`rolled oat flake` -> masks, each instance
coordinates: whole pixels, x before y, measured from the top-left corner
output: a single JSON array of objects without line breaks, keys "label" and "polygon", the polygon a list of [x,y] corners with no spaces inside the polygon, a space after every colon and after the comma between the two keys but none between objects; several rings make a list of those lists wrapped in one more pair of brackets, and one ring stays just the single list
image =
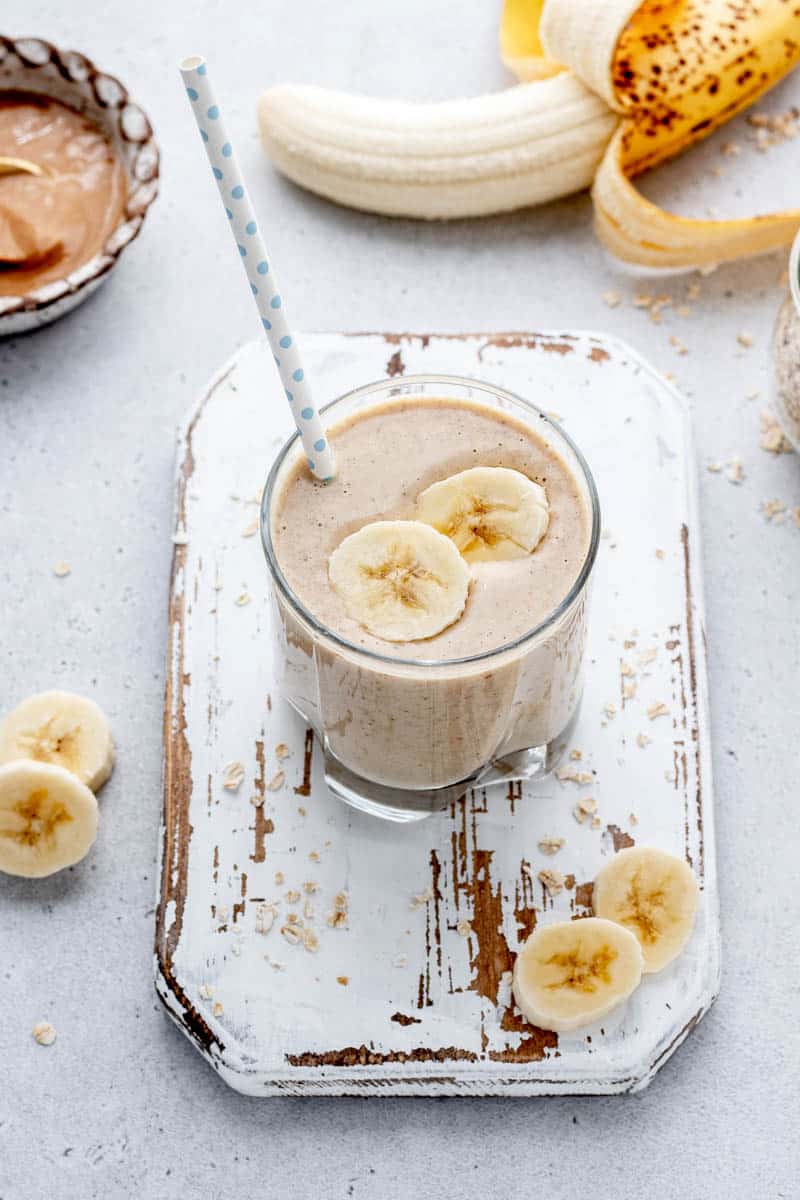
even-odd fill
[{"label": "rolled oat flake", "polygon": [[776,415],[785,434],[796,450],[800,451],[800,232],[792,245],[789,262],[789,292],[780,309],[775,328],[773,345],[775,365],[773,393],[773,402]]}]

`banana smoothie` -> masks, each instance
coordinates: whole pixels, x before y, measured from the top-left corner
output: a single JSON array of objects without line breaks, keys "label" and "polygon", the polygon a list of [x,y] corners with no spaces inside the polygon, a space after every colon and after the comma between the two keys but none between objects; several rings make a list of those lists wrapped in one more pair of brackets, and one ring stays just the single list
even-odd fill
[{"label": "banana smoothie", "polygon": [[487,403],[476,397],[486,385],[437,392],[428,390],[356,405],[330,421],[328,433],[337,464],[336,480],[323,486],[312,478],[299,452],[286,456],[273,473],[268,506],[271,551],[278,569],[276,595],[286,696],[323,736],[327,752],[362,779],[397,789],[438,789],[474,778],[495,759],[517,751],[549,747],[567,731],[579,700],[585,626],[585,586],[596,543],[596,506],[579,457],[557,428],[534,409],[486,389]]}]

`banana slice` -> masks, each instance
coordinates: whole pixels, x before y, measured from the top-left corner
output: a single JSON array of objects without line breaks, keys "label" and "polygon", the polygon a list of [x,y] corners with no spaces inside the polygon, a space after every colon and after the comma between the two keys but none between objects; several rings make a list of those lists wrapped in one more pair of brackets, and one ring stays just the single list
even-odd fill
[{"label": "banana slice", "polygon": [[685,861],[659,849],[647,847],[633,847],[620,851],[599,873],[594,883],[593,908],[597,916],[616,922],[630,930],[640,942],[644,958],[644,973],[660,971],[678,956],[691,935],[697,910],[699,890],[695,875]]},{"label": "banana slice", "polygon": [[541,1028],[558,1032],[568,1031],[599,1020],[628,998],[639,984],[643,968],[642,950],[637,940],[627,929],[610,921],[594,917],[558,923],[535,930],[521,948],[514,965],[513,992],[517,1005],[528,1020]]},{"label": "banana slice", "polygon": [[454,475],[429,487],[419,495],[415,517],[450,537],[467,561],[484,561],[525,557],[535,549],[546,532],[549,521],[549,504],[543,488],[515,469],[496,467],[475,467]]},{"label": "banana slice", "polygon": [[98,807],[94,793],[73,774],[61,766],[21,759],[0,767],[0,871],[23,877],[43,877],[76,863],[85,856],[95,840],[98,821]]},{"label": "banana slice", "polygon": [[92,700],[70,692],[50,691],[28,697],[0,723],[0,764],[20,759],[27,759],[59,765],[70,771],[96,792],[110,776],[114,761],[114,746],[108,722],[102,711]]},{"label": "banana slice", "polygon": [[429,525],[414,521],[379,521],[368,524],[344,539],[329,559],[329,576],[332,586],[344,603],[349,615],[376,636],[388,641],[405,642],[431,637],[456,621],[463,612],[469,591],[470,572],[452,542]]}]

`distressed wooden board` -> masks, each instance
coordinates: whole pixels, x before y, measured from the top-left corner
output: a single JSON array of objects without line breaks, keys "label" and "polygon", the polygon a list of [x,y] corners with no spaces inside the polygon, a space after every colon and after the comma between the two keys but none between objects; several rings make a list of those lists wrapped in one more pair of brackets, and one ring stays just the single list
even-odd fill
[{"label": "distressed wooden board", "polygon": [[[156,985],[168,1010],[226,1082],[246,1094],[499,1094],[606,1093],[643,1087],[709,1008],[718,988],[719,940],[698,527],[688,420],[677,394],[624,344],[590,334],[501,336],[317,335],[303,340],[318,388],[333,396],[370,379],[426,371],[477,376],[518,392],[560,415],[594,467],[603,506],[604,530],[593,589],[587,690],[573,746],[583,752],[574,769],[591,774],[591,784],[558,779],[475,791],[441,815],[404,828],[358,814],[328,796],[310,732],[277,696],[272,678],[266,569],[258,536],[243,536],[258,512],[254,503],[272,456],[289,429],[289,418],[266,346],[249,344],[218,374],[182,432],[178,449],[177,528],[171,587],[160,897],[156,933]],[[699,916],[688,950],[670,969],[645,979],[626,1007],[595,1027],[559,1037],[527,1026],[511,1004],[508,973],[517,947],[535,924],[587,913],[592,879],[608,855],[634,840],[685,855],[703,887]],[[304,906],[282,898],[308,880],[320,886],[311,899],[320,946],[316,954],[283,940],[280,917],[267,935],[255,931],[258,903],[280,898],[281,915]],[[551,900],[536,878],[544,866],[567,874],[568,888]],[[340,889],[349,895],[348,928],[330,928],[325,920]],[[572,806],[585,795],[598,801],[599,827],[575,821]],[[237,792],[222,787],[225,764],[241,761],[246,775]],[[552,859],[536,847],[542,835],[564,836],[567,845]],[[623,662],[635,667],[636,696],[624,698]],[[645,709],[661,700],[670,714],[649,721]],[[279,768],[286,772],[283,786],[268,790]],[[279,763],[275,748],[282,742],[292,753]],[[263,809],[250,805],[253,793],[266,796]]]}]

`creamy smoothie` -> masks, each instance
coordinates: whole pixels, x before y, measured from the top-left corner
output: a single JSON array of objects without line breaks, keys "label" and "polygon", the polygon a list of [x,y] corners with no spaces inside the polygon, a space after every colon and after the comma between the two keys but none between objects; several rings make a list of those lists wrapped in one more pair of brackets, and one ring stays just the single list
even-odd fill
[{"label": "creamy smoothie", "polygon": [[[359,776],[394,788],[431,789],[468,779],[497,756],[550,743],[564,732],[578,704],[585,625],[585,588],[539,635],[528,636],[551,617],[569,594],[589,560],[593,526],[592,498],[557,430],[532,410],[519,413],[465,397],[429,394],[386,399],[342,416],[328,430],[337,465],[337,479],[325,486],[312,479],[300,454],[290,457],[276,479],[268,508],[273,551],[287,588],[277,590],[287,696],[325,738],[328,750]],[[507,468],[544,489],[549,510],[546,531],[532,552],[496,561],[469,561],[467,601],[458,617],[432,636],[411,640],[386,640],[357,619],[331,581],[330,558],[345,539],[377,521],[412,521],[418,518],[420,495],[433,485],[477,467]],[[301,607],[341,642],[324,635],[303,617]]]}]

